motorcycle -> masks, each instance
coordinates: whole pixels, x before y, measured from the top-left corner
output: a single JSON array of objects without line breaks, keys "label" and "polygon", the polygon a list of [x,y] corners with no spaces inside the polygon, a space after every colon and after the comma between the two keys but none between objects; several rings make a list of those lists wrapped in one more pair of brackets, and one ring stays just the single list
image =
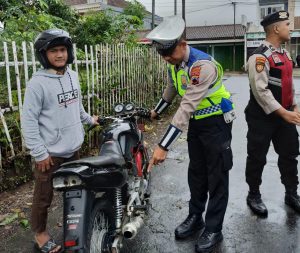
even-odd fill
[{"label": "motorcycle", "polygon": [[124,239],[132,240],[138,233],[143,224],[149,206],[150,188],[150,175],[147,171],[149,160],[148,154],[144,144],[142,131],[138,127],[137,120],[141,118],[150,118],[150,110],[135,107],[133,103],[117,104],[114,108],[115,116],[101,118],[98,123],[104,127],[101,135],[99,155],[65,163],[53,174],[53,188],[63,193],[63,212],[64,252],[69,253],[119,253],[123,246]]}]

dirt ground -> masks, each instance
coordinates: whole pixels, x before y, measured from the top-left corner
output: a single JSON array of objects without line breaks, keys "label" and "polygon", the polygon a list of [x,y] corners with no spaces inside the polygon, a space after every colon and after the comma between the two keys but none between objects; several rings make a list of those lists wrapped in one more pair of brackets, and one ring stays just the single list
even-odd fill
[{"label": "dirt ground", "polygon": [[[0,250],[5,243],[5,241],[12,237],[16,237],[19,232],[23,233],[28,230],[29,233],[30,229],[30,216],[31,210],[34,181],[29,182],[24,184],[17,188],[17,189],[0,193],[0,224],[6,220],[10,219],[14,220],[5,225],[0,225]],[[151,155],[153,148],[156,144],[161,134],[157,134],[163,132],[168,124],[171,118],[170,114],[163,119],[153,122],[147,122],[145,126],[145,130],[144,134],[145,142],[146,146],[148,147],[149,155]],[[61,207],[62,203],[60,195],[58,192],[55,192],[55,196],[52,204],[50,208],[49,212],[52,212]],[[62,226],[60,219],[55,226],[60,227]]]}]

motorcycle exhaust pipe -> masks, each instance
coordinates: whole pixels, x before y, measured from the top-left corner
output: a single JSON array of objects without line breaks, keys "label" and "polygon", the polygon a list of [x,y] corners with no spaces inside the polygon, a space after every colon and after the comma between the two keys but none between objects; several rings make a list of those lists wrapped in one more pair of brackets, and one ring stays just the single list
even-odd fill
[{"label": "motorcycle exhaust pipe", "polygon": [[142,218],[138,216],[139,217],[135,217],[132,221],[128,223],[123,227],[122,231],[124,238],[131,240],[132,239],[137,235],[139,229],[143,226],[144,222]]}]

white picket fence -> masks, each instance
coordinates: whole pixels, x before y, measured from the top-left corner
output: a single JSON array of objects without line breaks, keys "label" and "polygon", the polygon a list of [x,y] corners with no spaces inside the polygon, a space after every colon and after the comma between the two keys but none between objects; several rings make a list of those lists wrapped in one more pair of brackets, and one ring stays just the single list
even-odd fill
[{"label": "white picket fence", "polygon": [[[128,47],[123,44],[117,44],[113,45],[105,44],[95,45],[85,46],[84,51],[78,50],[74,44],[74,52],[75,58],[74,63],[69,67],[78,73],[81,85],[85,86],[84,101],[88,113],[102,115],[109,114],[114,103],[121,102],[130,101],[140,105],[153,106],[160,96],[164,85],[167,81],[167,74],[166,65],[156,52],[152,48],[145,46]],[[10,156],[14,157],[19,150],[15,150],[10,131],[5,119],[5,115],[14,111],[18,111],[21,118],[24,91],[31,75],[41,66],[35,58],[33,43],[28,43],[24,42],[19,47],[15,42],[9,43],[4,42],[0,47],[0,88],[2,95],[0,93],[0,124],[5,133],[10,149]],[[25,144],[21,135],[21,151],[25,151]],[[1,149],[0,145],[0,170],[2,164]],[[13,99],[16,95],[17,101]]]}]

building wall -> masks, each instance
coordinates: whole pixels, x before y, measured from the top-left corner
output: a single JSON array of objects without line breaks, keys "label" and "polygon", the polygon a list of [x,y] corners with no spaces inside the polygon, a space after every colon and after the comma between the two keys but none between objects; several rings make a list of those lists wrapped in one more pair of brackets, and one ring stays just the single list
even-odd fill
[{"label": "building wall", "polygon": [[259,4],[261,5],[265,5],[278,4],[287,4],[288,2],[288,0],[259,0]]},{"label": "building wall", "polygon": [[298,17],[295,17],[294,22],[294,29],[299,29],[300,31],[300,16],[296,16]]},{"label": "building wall", "polygon": [[70,6],[73,5],[86,4],[88,0],[65,0],[65,3]]},{"label": "building wall", "polygon": [[[124,6],[125,8],[127,4],[128,3],[123,0],[65,0],[66,3],[76,9],[80,14],[84,14],[86,12],[92,10],[90,9],[97,10],[104,9],[108,8],[112,10],[117,14],[118,14],[122,13],[124,9],[123,8]],[[152,27],[152,17],[151,13],[145,15],[143,30],[151,29]],[[162,22],[163,18],[156,15],[154,21],[156,26]],[[104,5],[103,5],[97,4],[95,3],[104,3]]]},{"label": "building wall", "polygon": [[288,0],[259,0],[260,10],[260,17],[261,19],[265,16],[267,15],[283,9],[284,10],[288,11]]},{"label": "building wall", "polygon": [[297,56],[300,55],[300,37],[295,37],[291,39],[291,44],[290,42],[289,48],[291,56],[295,62]]}]

